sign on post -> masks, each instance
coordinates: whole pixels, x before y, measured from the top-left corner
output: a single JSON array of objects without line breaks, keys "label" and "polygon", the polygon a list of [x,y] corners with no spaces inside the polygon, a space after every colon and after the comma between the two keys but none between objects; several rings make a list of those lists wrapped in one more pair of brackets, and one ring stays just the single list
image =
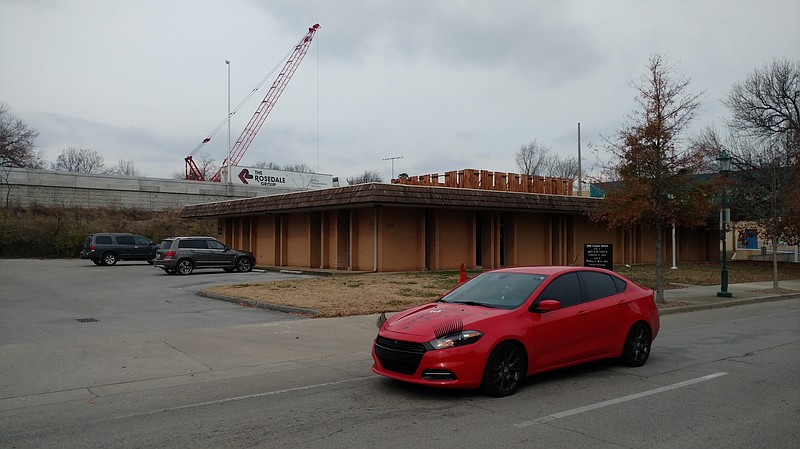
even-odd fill
[{"label": "sign on post", "polygon": [[613,244],[604,244],[588,243],[584,245],[584,266],[590,267],[603,268],[609,270],[613,269]]}]

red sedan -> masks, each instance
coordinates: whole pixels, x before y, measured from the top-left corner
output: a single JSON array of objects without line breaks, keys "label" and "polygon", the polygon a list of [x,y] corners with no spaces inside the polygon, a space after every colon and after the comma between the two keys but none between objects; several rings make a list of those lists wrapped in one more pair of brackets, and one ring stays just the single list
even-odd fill
[{"label": "red sedan", "polygon": [[647,361],[653,340],[659,331],[659,316],[652,292],[613,272],[596,268],[543,266],[500,269],[483,273],[459,286],[434,302],[397,313],[388,320],[382,315],[378,322],[379,332],[373,346],[374,372],[395,379],[425,385],[455,388],[479,388],[492,396],[505,396],[515,393],[526,376],[605,358],[618,358],[627,366],[641,366]]}]

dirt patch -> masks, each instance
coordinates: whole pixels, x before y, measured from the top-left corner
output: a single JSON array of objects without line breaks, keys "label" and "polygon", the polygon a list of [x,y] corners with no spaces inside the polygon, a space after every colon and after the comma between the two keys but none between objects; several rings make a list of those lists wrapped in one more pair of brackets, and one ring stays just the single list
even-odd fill
[{"label": "dirt patch", "polygon": [[458,285],[459,273],[379,273],[354,275],[328,276],[309,279],[286,280],[254,284],[242,284],[212,287],[204,291],[213,294],[219,294],[269,304],[275,304],[319,311],[318,317],[330,317],[347,316],[399,311],[417,305],[432,301]]},{"label": "dirt patch", "polygon": [[[382,273],[324,276],[305,279],[285,280],[261,283],[218,286],[207,289],[207,293],[227,296],[261,303],[301,309],[310,309],[319,312],[313,317],[334,317],[375,314],[383,312],[395,312],[433,301],[458,285],[459,273],[455,272],[425,273]],[[670,301],[657,306],[661,309],[679,307],[689,304],[675,301]],[[478,272],[470,272],[469,276],[475,276]]]}]

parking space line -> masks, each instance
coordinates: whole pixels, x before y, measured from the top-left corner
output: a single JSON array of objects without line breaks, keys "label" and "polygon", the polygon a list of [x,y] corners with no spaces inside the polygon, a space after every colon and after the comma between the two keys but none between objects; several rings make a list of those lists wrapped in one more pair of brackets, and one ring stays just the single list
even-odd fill
[{"label": "parking space line", "polygon": [[719,372],[713,374],[650,390],[592,404],[539,418],[532,421],[527,421],[513,425],[514,427],[521,428],[528,427],[537,423],[542,423],[583,413],[612,405],[630,401],[684,387],[714,379],[729,374],[725,372]]}]

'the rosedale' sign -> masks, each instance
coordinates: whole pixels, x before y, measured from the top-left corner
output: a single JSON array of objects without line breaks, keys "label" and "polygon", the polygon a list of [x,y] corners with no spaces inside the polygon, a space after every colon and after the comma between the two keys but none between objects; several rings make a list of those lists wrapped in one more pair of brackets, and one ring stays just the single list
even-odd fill
[{"label": "'the rosedale' sign", "polygon": [[[232,177],[231,182],[237,184],[262,186],[268,188],[281,188],[290,189],[309,190],[329,188],[333,187],[333,176],[326,174],[293,172],[289,171],[272,170],[250,167],[233,166],[231,169]],[[227,168],[223,167],[222,172],[222,176],[223,182],[226,178],[225,173]]]}]

